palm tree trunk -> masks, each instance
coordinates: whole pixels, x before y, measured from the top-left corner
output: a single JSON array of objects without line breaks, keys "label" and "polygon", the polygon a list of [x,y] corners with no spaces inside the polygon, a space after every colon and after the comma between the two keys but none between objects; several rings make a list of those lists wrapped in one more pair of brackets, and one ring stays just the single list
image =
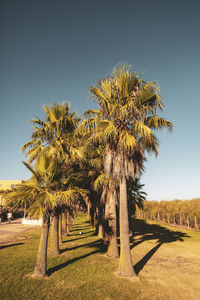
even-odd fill
[{"label": "palm tree trunk", "polygon": [[91,221],[91,202],[90,204],[89,196],[87,195],[85,196],[84,197],[85,202],[87,209],[87,216],[89,221]]},{"label": "palm tree trunk", "polygon": [[132,260],[130,247],[129,230],[128,216],[127,197],[126,177],[123,175],[120,181],[120,252],[119,269],[119,273],[120,275],[125,277],[126,276],[131,277],[136,276],[135,272],[134,272]]},{"label": "palm tree trunk", "polygon": [[63,235],[67,235],[67,213],[66,208],[63,215],[64,215],[64,219],[63,222],[64,220],[63,225]]},{"label": "palm tree trunk", "polygon": [[50,222],[50,218],[45,216],[43,216],[43,218],[41,234],[39,247],[36,260],[35,268],[33,276],[35,276],[44,277],[47,273],[47,250],[48,238]]},{"label": "palm tree trunk", "polygon": [[109,226],[111,231],[109,235],[109,243],[107,252],[107,256],[115,258],[119,258],[119,254],[117,242],[117,231],[116,212],[116,202],[115,195],[114,191],[109,191],[108,194],[109,198],[108,200],[110,205],[109,206]]},{"label": "palm tree trunk", "polygon": [[93,227],[94,229],[95,227],[95,213],[96,209],[94,203],[90,202],[91,203],[90,210],[90,218],[91,224]]},{"label": "palm tree trunk", "polygon": [[99,239],[103,239],[103,229],[104,215],[104,211],[103,204],[99,204],[97,217],[98,219],[98,237]]},{"label": "palm tree trunk", "polygon": [[59,215],[58,211],[54,211],[53,217],[52,218],[51,235],[50,245],[50,249],[49,249],[52,254],[56,255],[60,254],[59,243]]},{"label": "palm tree trunk", "polygon": [[60,213],[59,218],[59,242],[62,243],[63,243],[63,232],[62,217],[62,213]]},{"label": "palm tree trunk", "polygon": [[109,239],[109,213],[110,207],[109,207],[110,205],[108,199],[105,204],[104,222],[103,231],[103,238],[104,244],[108,245]]},{"label": "palm tree trunk", "polygon": [[67,234],[69,234],[71,229],[71,217],[69,211],[67,211]]},{"label": "palm tree trunk", "polygon": [[99,239],[103,239],[103,225],[102,224],[98,224],[98,237]]},{"label": "palm tree trunk", "polygon": [[95,230],[95,234],[98,234],[98,219],[97,215],[98,217],[97,208],[93,208],[95,209],[94,212],[94,222],[93,227]]},{"label": "palm tree trunk", "polygon": [[91,223],[91,204],[88,199],[87,206],[87,213],[88,219]]}]

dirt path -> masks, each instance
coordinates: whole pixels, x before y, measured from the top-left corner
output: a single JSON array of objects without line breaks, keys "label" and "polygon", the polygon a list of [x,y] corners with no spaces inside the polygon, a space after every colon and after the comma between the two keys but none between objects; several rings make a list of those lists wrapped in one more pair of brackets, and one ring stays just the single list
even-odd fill
[{"label": "dirt path", "polygon": [[10,224],[8,222],[4,222],[0,223],[0,246],[5,245],[11,243],[16,240],[16,239],[19,234],[35,228],[37,228],[40,226],[32,225],[26,225],[22,224],[22,219],[15,219],[17,220],[13,220]]}]

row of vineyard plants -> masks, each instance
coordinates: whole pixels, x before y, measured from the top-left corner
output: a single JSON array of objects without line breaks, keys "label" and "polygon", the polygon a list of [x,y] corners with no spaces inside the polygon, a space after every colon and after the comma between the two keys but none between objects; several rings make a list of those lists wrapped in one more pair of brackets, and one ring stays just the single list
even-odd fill
[{"label": "row of vineyard plants", "polygon": [[137,209],[137,217],[155,221],[162,223],[172,224],[174,227],[178,227],[192,229],[199,231],[200,229],[200,198],[190,200],[178,200],[176,199],[172,201],[145,201],[144,205],[143,210]]}]

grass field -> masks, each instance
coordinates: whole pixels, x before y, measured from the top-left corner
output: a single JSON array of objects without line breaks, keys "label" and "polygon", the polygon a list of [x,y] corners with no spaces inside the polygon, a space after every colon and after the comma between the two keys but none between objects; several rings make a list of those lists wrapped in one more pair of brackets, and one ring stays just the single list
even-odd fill
[{"label": "grass field", "polygon": [[[35,299],[90,299],[94,300],[99,299],[167,299],[178,300],[191,299],[200,299],[200,232],[179,231],[153,223],[147,223],[141,220],[135,220],[134,225],[135,233],[131,243],[133,262],[135,270],[138,275],[136,280],[130,280],[118,277],[116,273],[118,266],[118,260],[111,260],[105,256],[105,250],[100,241],[94,234],[93,230],[84,215],[79,215],[73,224],[70,236],[66,237],[61,247],[62,251],[58,257],[48,256],[48,272],[49,276],[45,279],[30,279],[27,274],[33,273],[40,235],[39,229],[16,236],[12,244],[6,245],[0,247],[0,299],[30,300]],[[78,234],[81,230],[82,235]]]}]

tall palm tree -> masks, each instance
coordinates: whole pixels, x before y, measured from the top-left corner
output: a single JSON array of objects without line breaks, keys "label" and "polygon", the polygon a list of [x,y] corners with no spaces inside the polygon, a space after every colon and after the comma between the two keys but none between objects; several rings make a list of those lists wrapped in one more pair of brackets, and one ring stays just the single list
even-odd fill
[{"label": "tall palm tree", "polygon": [[34,271],[33,276],[40,276],[44,277],[47,273],[47,247],[49,230],[50,220],[50,214],[63,198],[65,202],[70,202],[74,200],[77,196],[77,189],[69,189],[64,191],[58,189],[58,183],[61,173],[63,172],[62,165],[57,163],[53,158],[42,151],[39,156],[36,164],[34,168],[30,167],[25,161],[24,164],[32,173],[32,177],[24,183],[17,185],[15,190],[10,193],[8,197],[8,204],[14,207],[22,206],[22,207],[26,204],[28,214],[31,216],[35,216],[42,217],[42,227],[39,247]]},{"label": "tall palm tree", "polygon": [[[40,153],[45,152],[51,154],[52,158],[58,162],[63,164],[63,169],[65,165],[66,173],[61,175],[64,177],[62,179],[69,175],[67,170],[74,164],[75,160],[82,158],[82,152],[78,148],[77,138],[75,138],[74,132],[80,119],[75,113],[70,113],[70,104],[66,103],[60,104],[59,102],[48,107],[43,106],[46,116],[45,122],[38,118],[31,120],[33,126],[32,139],[28,142],[23,145],[22,150],[27,151],[26,155],[29,159],[29,165],[33,162],[37,162],[38,157]],[[51,238],[50,249],[53,254],[59,254],[59,217],[61,217],[62,210],[59,205],[54,208],[52,215],[52,219]],[[62,185],[62,188],[66,188],[66,186]]]},{"label": "tall palm tree", "polygon": [[162,110],[163,105],[158,86],[155,82],[146,82],[139,77],[129,66],[121,65],[115,69],[112,74],[97,82],[96,86],[89,88],[98,105],[98,110],[90,110],[86,112],[89,118],[82,123],[82,127],[85,127],[93,131],[93,138],[102,142],[106,145],[105,154],[109,157],[106,160],[107,173],[117,182],[119,188],[120,208],[120,251],[119,274],[123,276],[135,276],[133,267],[130,249],[128,216],[127,193],[127,181],[130,177],[135,178],[135,174],[139,175],[142,169],[145,158],[144,154],[145,150],[152,151],[157,155],[158,151],[158,142],[153,131],[164,128],[171,129],[173,124],[157,115],[157,111]]}]

